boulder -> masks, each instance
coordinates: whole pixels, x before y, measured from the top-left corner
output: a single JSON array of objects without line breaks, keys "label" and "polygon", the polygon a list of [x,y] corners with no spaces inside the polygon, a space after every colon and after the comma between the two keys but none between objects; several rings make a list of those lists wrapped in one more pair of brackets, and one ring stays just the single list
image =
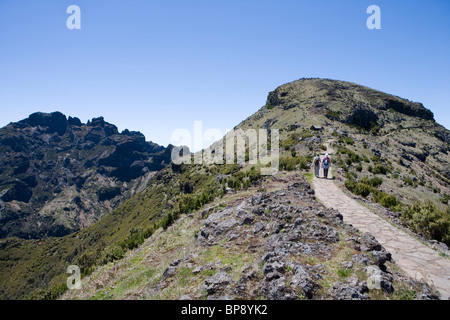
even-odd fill
[{"label": "boulder", "polygon": [[232,278],[227,273],[223,272],[219,272],[211,276],[206,279],[205,280],[204,287],[209,295],[214,294],[215,294],[221,291],[232,282]]},{"label": "boulder", "polygon": [[361,243],[361,250],[364,251],[368,252],[369,251],[378,251],[382,250],[382,246],[381,245],[371,233],[365,232],[363,235]]},{"label": "boulder", "polygon": [[312,299],[314,294],[315,290],[320,287],[311,277],[304,267],[300,263],[295,263],[293,270],[294,271],[294,275],[291,280],[290,283],[291,286],[299,288],[304,296],[308,298],[308,299]]}]

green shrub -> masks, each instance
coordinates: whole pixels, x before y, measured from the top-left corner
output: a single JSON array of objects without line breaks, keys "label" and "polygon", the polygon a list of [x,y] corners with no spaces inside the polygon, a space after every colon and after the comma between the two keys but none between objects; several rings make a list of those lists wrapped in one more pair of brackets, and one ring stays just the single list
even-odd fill
[{"label": "green shrub", "polygon": [[374,177],[369,180],[369,184],[374,187],[377,187],[381,185],[383,181],[381,178],[377,177]]},{"label": "green shrub", "polygon": [[118,260],[120,260],[125,254],[124,248],[118,245],[114,245],[112,246],[107,248],[103,253],[100,259],[100,263],[104,265],[105,264]]},{"label": "green shrub", "polygon": [[[341,112],[339,111],[327,110],[326,115],[329,119],[334,120],[339,120],[340,118]],[[336,134],[334,131],[333,134]]]},{"label": "green shrub", "polygon": [[411,177],[407,176],[404,176],[403,179],[403,181],[407,184],[411,186],[413,185],[413,181]]},{"label": "green shrub", "polygon": [[427,200],[423,203],[417,201],[412,206],[404,207],[401,217],[403,221],[409,225],[414,231],[422,233],[428,237],[445,243],[450,246],[450,208],[449,206],[445,212],[440,210],[429,200]]},{"label": "green shrub", "polygon": [[384,175],[388,172],[388,168],[382,164],[380,163],[376,163],[373,168],[372,173],[375,174],[384,174]]},{"label": "green shrub", "polygon": [[340,143],[344,143],[348,145],[354,145],[354,141],[353,139],[349,137],[341,136],[338,141]]},{"label": "green shrub", "polygon": [[339,269],[337,273],[338,273],[339,277],[343,278],[344,279],[348,277],[350,274],[351,272],[352,271],[346,268],[344,269]]},{"label": "green shrub", "polygon": [[450,199],[450,195],[449,194],[445,194],[441,196],[440,201],[444,204],[448,204],[448,203]]},{"label": "green shrub", "polygon": [[255,169],[253,166],[247,174],[248,177],[251,183],[252,182],[259,180],[261,177],[261,173],[260,169]]},{"label": "green shrub", "polygon": [[299,134],[297,133],[292,133],[289,137],[280,143],[280,147],[284,148],[284,150],[288,150],[292,148],[299,140]]},{"label": "green shrub", "polygon": [[40,289],[37,290],[28,295],[24,300],[54,300],[56,299],[65,292],[68,288],[66,283],[62,283],[62,284],[52,286],[48,288]]},{"label": "green shrub", "polygon": [[233,176],[234,177],[238,180],[236,181],[242,182],[243,180],[246,176],[245,172],[241,171],[238,171],[234,173]]},{"label": "green shrub", "polygon": [[358,183],[356,188],[354,192],[355,193],[358,195],[360,195],[363,197],[367,197],[372,191],[372,187],[366,184],[362,183]]},{"label": "green shrub", "polygon": [[164,217],[161,223],[161,228],[162,226],[164,230],[168,230],[166,229],[171,225],[172,225],[175,220],[174,215],[171,213],[170,213]]},{"label": "green shrub", "polygon": [[294,157],[296,156],[296,152],[295,149],[291,149],[291,156]]},{"label": "green shrub", "polygon": [[[144,241],[147,238],[152,234],[149,228],[148,232],[144,232],[142,228],[132,228],[127,238],[121,242],[120,241],[119,245],[122,249],[126,249],[131,250],[141,245]],[[118,252],[116,252],[116,254],[121,254]]]},{"label": "green shrub", "polygon": [[351,179],[347,179],[344,184],[347,189],[352,192],[354,193],[356,192],[354,192],[357,186],[357,182],[355,180]]},{"label": "green shrub", "polygon": [[292,171],[296,169],[296,165],[299,164],[300,160],[299,158],[290,156],[286,156],[288,157],[283,157],[280,159],[279,166],[279,170]]},{"label": "green shrub", "polygon": [[221,171],[222,174],[226,175],[230,174],[235,171],[239,170],[240,168],[238,164],[226,164],[220,167],[224,167],[223,168]]},{"label": "green shrub", "polygon": [[351,178],[355,178],[355,180],[358,176],[356,172],[352,171],[347,173],[346,174],[346,178],[353,179]]},{"label": "green shrub", "polygon": [[300,171],[301,170],[305,170],[309,169],[311,163],[313,158],[311,155],[308,155],[304,156],[300,156],[298,162]]},{"label": "green shrub", "polygon": [[377,135],[379,132],[381,128],[377,125],[372,125],[372,122],[371,124],[371,129],[370,131],[371,135]]},{"label": "green shrub", "polygon": [[368,184],[368,178],[366,177],[361,178],[358,182],[354,180],[353,181],[352,174],[347,174],[346,176],[347,178],[344,184],[347,189],[353,193],[361,196],[366,197],[371,193],[373,188]]},{"label": "green shrub", "polygon": [[380,199],[376,202],[378,202],[382,205],[387,208],[392,208],[398,205],[399,203],[397,199],[394,195],[390,195],[383,192],[382,191]]}]

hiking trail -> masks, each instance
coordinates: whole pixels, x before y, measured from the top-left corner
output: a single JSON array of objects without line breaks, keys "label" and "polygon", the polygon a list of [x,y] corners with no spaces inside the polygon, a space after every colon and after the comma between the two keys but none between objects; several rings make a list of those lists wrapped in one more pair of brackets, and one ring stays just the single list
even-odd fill
[{"label": "hiking trail", "polygon": [[[441,293],[441,299],[445,300],[450,299],[450,259],[440,256],[438,252],[430,248],[405,232],[377,215],[344,193],[334,182],[331,178],[333,168],[331,165],[328,175],[328,179],[323,178],[323,170],[321,167],[319,179],[314,176],[313,181],[313,186],[317,198],[328,208],[332,208],[339,211],[343,216],[345,223],[350,224],[362,231],[371,233],[387,251],[391,253],[393,259],[396,263],[406,274],[414,279],[426,281],[429,285],[433,285]],[[332,157],[333,151],[328,145],[333,141],[329,141],[325,144],[327,147],[327,153]]]}]

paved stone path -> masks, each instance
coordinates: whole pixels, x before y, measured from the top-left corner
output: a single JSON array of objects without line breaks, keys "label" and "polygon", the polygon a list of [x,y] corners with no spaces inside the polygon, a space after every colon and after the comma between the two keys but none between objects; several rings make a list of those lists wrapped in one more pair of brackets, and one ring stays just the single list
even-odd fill
[{"label": "paved stone path", "polygon": [[[397,228],[348,196],[341,190],[336,185],[331,178],[332,174],[330,169],[327,179],[323,178],[323,170],[321,169],[320,174],[320,178],[313,177],[313,184],[317,198],[327,207],[331,207],[337,210],[343,215],[345,223],[350,224],[362,231],[371,233],[385,248],[392,256],[397,265],[404,270],[406,274],[415,279],[422,279],[429,284],[434,286],[441,294],[441,299],[450,299],[450,260],[441,256],[434,250],[428,247],[403,231]],[[328,152],[332,157],[332,150],[328,147]]]}]

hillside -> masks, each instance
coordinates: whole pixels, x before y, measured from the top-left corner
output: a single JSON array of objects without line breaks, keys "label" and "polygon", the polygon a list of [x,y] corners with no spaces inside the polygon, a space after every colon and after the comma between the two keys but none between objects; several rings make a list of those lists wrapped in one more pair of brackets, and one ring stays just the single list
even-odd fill
[{"label": "hillside", "polygon": [[[303,176],[309,177],[312,155],[323,151],[325,142],[330,142],[337,155],[332,160],[336,182],[342,188],[381,210],[395,222],[402,223],[427,240],[447,242],[450,234],[448,206],[449,190],[449,131],[435,122],[431,112],[420,104],[351,83],[325,79],[303,79],[281,86],[269,94],[266,105],[235,128],[245,129],[252,128],[280,129],[280,172],[274,177],[261,177],[261,165],[179,165],[171,164],[151,177],[146,188],[92,225],[65,237],[48,239],[42,242],[12,238],[0,241],[0,295],[2,299],[33,298],[55,298],[65,291],[66,269],[71,263],[80,266],[86,281],[82,292],[68,292],[65,297],[100,298],[207,298],[232,297],[282,299],[287,298],[350,299],[354,296],[363,299],[434,299],[437,295],[426,285],[407,278],[370,235],[364,235],[343,223],[337,212],[325,210],[312,196],[310,184]],[[367,269],[372,270],[386,279],[386,289],[381,291],[366,291],[368,278]],[[418,201],[430,200],[430,205],[423,211]],[[271,252],[275,253],[274,259],[262,259]],[[297,171],[299,176],[291,177],[290,171]],[[253,197],[263,199],[256,205]],[[364,246],[365,241],[371,242],[374,246]]]},{"label": "hillside", "polygon": [[142,134],[126,130],[119,134],[117,127],[104,121],[102,117],[93,119],[84,125],[79,119],[66,116],[58,112],[49,114],[35,113],[28,118],[0,129],[0,238],[15,237],[37,239],[47,237],[60,237],[89,226],[114,209],[121,203],[146,187],[151,176],[169,163],[171,150],[146,141]]},{"label": "hillside", "polygon": [[[81,290],[68,291],[60,299],[162,299],[177,300],[206,299],[210,300],[247,299],[253,300],[268,299],[283,300],[306,299],[362,300],[375,299],[438,299],[436,293],[425,283],[408,278],[391,260],[390,253],[383,248],[372,235],[362,233],[343,222],[342,215],[337,211],[325,208],[315,200],[314,192],[305,178],[296,174],[282,174],[277,177],[265,178],[259,187],[255,186],[237,193],[232,192],[204,209],[182,217],[165,231],[160,230],[136,249],[130,252],[122,260],[102,266],[84,280]],[[373,275],[380,276],[380,287],[375,289],[370,285]]]}]

